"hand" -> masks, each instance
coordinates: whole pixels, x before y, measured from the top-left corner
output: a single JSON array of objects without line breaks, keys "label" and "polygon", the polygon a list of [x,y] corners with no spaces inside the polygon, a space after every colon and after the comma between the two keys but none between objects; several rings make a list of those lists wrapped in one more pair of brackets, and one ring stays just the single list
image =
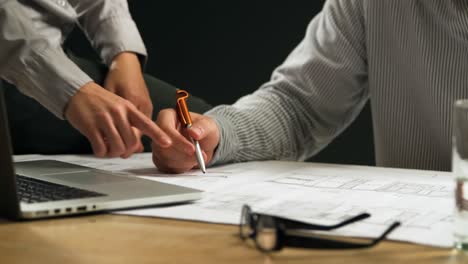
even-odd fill
[{"label": "hand", "polygon": [[104,82],[104,88],[113,93],[129,101],[135,105],[137,109],[144,113],[147,117],[152,118],[153,106],[149,94],[141,69],[140,63],[136,54],[128,52],[122,52],[115,56],[110,66],[108,73]]},{"label": "hand", "polygon": [[130,102],[104,89],[95,83],[91,82],[82,87],[70,100],[66,108],[65,115],[71,124],[85,136],[86,136],[91,143],[95,155],[99,157],[121,157],[125,158],[138,151],[140,141],[133,128],[137,129],[152,139],[154,144],[162,148],[171,146],[170,138],[150,119],[142,113]]},{"label": "hand", "polygon": [[[104,88],[113,93],[129,101],[135,105],[138,110],[151,119],[153,111],[153,106],[149,94],[141,69],[140,63],[136,54],[128,52],[122,52],[115,56],[109,68],[108,73],[104,82]],[[143,147],[140,140],[137,153],[143,151]],[[135,130],[136,135],[141,139],[141,131]]]},{"label": "hand", "polygon": [[206,164],[208,164],[212,158],[214,151],[219,143],[219,130],[217,125],[214,120],[206,116],[190,112],[193,124],[191,128],[187,129],[182,126],[178,119],[175,109],[164,109],[158,114],[157,123],[160,128],[166,132],[173,142],[171,146],[163,149],[160,145],[153,144],[153,162],[161,171],[173,173],[181,173],[189,170],[197,166],[197,162],[195,154],[195,148],[188,137],[192,137],[194,140],[198,140],[200,144]]}]

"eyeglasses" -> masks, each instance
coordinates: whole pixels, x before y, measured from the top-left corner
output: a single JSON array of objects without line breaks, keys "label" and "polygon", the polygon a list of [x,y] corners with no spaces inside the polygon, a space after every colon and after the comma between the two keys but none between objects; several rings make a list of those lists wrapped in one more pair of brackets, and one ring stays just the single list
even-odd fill
[{"label": "eyeglasses", "polygon": [[239,227],[239,235],[242,240],[253,239],[258,249],[264,252],[278,251],[285,247],[325,249],[355,249],[372,247],[376,245],[381,241],[385,239],[387,235],[400,225],[400,222],[395,222],[386,229],[384,233],[377,238],[366,242],[359,243],[344,241],[328,239],[312,234],[306,231],[330,231],[364,219],[370,217],[370,214],[364,213],[357,215],[334,225],[323,225],[311,224],[285,218],[252,212],[251,208],[245,204],[242,209],[241,219]]}]

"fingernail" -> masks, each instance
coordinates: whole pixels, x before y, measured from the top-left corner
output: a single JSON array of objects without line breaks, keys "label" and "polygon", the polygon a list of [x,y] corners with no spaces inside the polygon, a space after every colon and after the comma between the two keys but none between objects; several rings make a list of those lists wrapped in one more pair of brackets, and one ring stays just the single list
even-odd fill
[{"label": "fingernail", "polygon": [[201,128],[197,127],[196,127],[194,128],[193,129],[193,130],[198,137],[200,137],[202,135],[203,131]]}]

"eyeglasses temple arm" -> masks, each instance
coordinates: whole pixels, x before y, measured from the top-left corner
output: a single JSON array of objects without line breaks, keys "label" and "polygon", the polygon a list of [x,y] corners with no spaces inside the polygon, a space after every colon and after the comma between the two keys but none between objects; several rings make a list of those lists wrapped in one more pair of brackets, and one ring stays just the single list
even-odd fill
[{"label": "eyeglasses temple arm", "polygon": [[305,229],[309,230],[328,231],[334,229],[353,223],[364,219],[370,217],[370,214],[366,213],[361,213],[361,214],[345,220],[339,223],[332,225],[323,225],[311,224],[303,222],[293,220],[285,218],[277,217],[285,226],[288,229]]},{"label": "eyeglasses temple arm", "polygon": [[381,241],[385,239],[389,233],[390,233],[396,228],[401,225],[400,222],[395,222],[381,235],[377,238],[368,243],[355,243],[343,241],[336,240],[326,239],[319,237],[307,237],[296,235],[284,235],[283,237],[282,246],[290,247],[303,248],[329,249],[351,249],[364,248],[371,247],[377,244]]},{"label": "eyeglasses temple arm", "polygon": [[394,222],[391,226],[387,228],[387,229],[382,235],[375,239],[370,243],[370,246],[372,246],[378,243],[382,240],[386,238],[386,236],[390,233],[395,229],[401,225],[401,223],[399,222]]}]

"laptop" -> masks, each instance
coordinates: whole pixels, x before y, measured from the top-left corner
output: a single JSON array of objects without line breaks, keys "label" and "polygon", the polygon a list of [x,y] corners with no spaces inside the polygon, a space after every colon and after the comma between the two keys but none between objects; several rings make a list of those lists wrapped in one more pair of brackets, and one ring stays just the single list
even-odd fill
[{"label": "laptop", "polygon": [[0,217],[5,217],[11,219],[28,219],[45,218],[112,210],[192,201],[201,198],[202,191],[143,179],[132,176],[114,174],[105,171],[53,160],[44,160],[13,163],[6,110],[2,91],[0,88]]}]

